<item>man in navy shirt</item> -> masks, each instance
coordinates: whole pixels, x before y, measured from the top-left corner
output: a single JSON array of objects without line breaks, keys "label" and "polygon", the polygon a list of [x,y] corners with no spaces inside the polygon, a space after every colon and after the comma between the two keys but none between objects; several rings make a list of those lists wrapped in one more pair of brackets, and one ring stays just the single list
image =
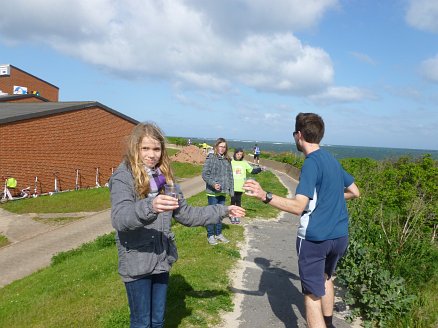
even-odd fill
[{"label": "man in navy shirt", "polygon": [[306,156],[300,175],[295,197],[290,199],[277,196],[263,190],[258,182],[250,180],[242,187],[253,192],[249,196],[256,197],[269,204],[279,209],[300,216],[300,222],[296,244],[300,277],[305,304],[308,328],[333,327],[332,322],[334,299],[334,289],[331,277],[335,270],[338,261],[344,254],[348,245],[348,215],[346,201],[360,196],[359,190],[354,181],[353,177],[348,174],[331,154],[323,149],[319,145],[324,135],[324,122],[319,115],[312,113],[299,113],[296,118],[295,127],[293,134],[297,149]]}]

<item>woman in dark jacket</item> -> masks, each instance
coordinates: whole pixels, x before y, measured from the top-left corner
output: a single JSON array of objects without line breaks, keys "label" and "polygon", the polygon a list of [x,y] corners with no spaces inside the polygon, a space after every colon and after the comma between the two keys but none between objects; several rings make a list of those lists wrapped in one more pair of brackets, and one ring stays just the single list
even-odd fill
[{"label": "woman in dark jacket", "polygon": [[[218,138],[215,143],[214,148],[214,153],[208,155],[205,162],[202,173],[202,177],[206,183],[206,191],[209,205],[219,204],[224,205],[226,198],[226,193],[233,197],[234,191],[233,175],[231,165],[231,159],[228,155],[228,148],[226,140],[223,138]],[[218,240],[225,243],[230,242],[222,235],[222,223],[220,221],[215,224],[207,224],[207,239],[210,245],[216,245]]]},{"label": "woman in dark jacket", "polygon": [[124,160],[111,177],[109,184],[112,205],[111,212],[112,224],[116,231],[116,242],[119,260],[119,273],[126,287],[130,310],[130,327],[163,327],[167,288],[170,268],[177,259],[177,252],[171,227],[171,218],[187,226],[203,226],[207,224],[215,224],[228,215],[244,216],[244,210],[236,206],[225,206],[221,205],[200,207],[193,207],[188,205],[180,190],[176,198],[162,193],[163,185],[175,183],[168,155],[165,148],[165,139],[159,128],[151,123],[141,123],[134,128],[128,140],[127,151]]}]

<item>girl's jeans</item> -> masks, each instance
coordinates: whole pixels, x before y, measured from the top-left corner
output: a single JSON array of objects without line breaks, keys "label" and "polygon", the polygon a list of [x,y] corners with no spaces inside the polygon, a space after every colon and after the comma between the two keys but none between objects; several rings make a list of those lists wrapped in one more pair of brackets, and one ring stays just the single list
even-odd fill
[{"label": "girl's jeans", "polygon": [[241,200],[243,192],[241,192],[235,191],[234,194],[235,195],[231,197],[231,205],[236,205],[240,207],[241,207]]},{"label": "girl's jeans", "polygon": [[[210,224],[206,226],[207,230],[207,238],[213,235],[219,236],[222,232],[222,223],[220,222],[216,224]],[[225,201],[226,197],[224,196],[208,196],[208,204],[211,205],[220,204],[225,205]]]},{"label": "girl's jeans", "polygon": [[169,278],[169,272],[165,273],[150,275],[135,281],[125,283],[130,310],[130,328],[162,328],[164,325],[164,317],[166,302],[166,297]]}]

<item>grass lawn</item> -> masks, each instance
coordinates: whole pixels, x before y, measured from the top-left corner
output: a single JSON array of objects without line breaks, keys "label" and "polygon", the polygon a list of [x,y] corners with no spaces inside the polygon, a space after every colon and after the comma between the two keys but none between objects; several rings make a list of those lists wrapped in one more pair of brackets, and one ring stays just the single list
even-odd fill
[{"label": "grass lawn", "polygon": [[94,212],[104,210],[111,207],[108,187],[102,187],[104,188],[85,189],[74,191],[62,192],[54,194],[51,196],[46,195],[35,198],[31,198],[8,202],[4,204],[0,205],[0,207],[10,212],[19,214],[26,213],[60,213],[83,212]]},{"label": "grass lawn", "polygon": [[0,247],[2,247],[9,244],[9,240],[7,239],[8,238],[0,234]]},{"label": "grass lawn", "polygon": [[[54,258],[51,266],[0,289],[0,327],[64,327],[67,321],[69,327],[129,327],[129,311],[124,287],[117,273],[117,252],[115,247],[113,234],[109,234],[92,243],[85,244],[79,249],[63,253]],[[243,240],[243,227],[224,225],[228,237],[232,240],[229,244],[212,247],[207,244],[205,228],[188,228],[177,224],[173,228],[176,235],[180,258],[171,272],[166,318],[166,327],[208,327],[219,320],[219,311],[230,311],[233,307],[231,294],[228,290],[229,280],[227,273],[239,258],[237,243]]]},{"label": "grass lawn", "polygon": [[[52,259],[52,265],[0,289],[0,327],[129,327],[129,310],[124,287],[117,272],[117,253],[114,241],[114,234],[108,234],[69,252],[60,253]],[[228,289],[230,282],[228,274],[240,256],[238,244],[244,239],[242,226],[224,223],[224,232],[231,242],[212,247],[206,243],[206,228],[188,228],[177,224],[173,225],[180,258],[171,271],[166,317],[166,327],[210,327],[220,320],[220,311],[232,311],[232,294]],[[270,207],[259,201],[243,196],[244,205],[251,208],[247,217],[264,216],[277,216]],[[284,189],[276,178],[269,172],[264,172],[256,176],[265,188],[275,192]],[[204,192],[188,199],[191,205],[203,206],[208,203]],[[64,194],[46,198],[54,202],[56,198]],[[83,193],[93,193],[93,189]]]},{"label": "grass lawn", "polygon": [[172,162],[171,165],[172,169],[177,180],[185,179],[194,177],[200,175],[201,175],[203,166],[189,163]]},{"label": "grass lawn", "polygon": [[[0,204],[0,207],[10,212],[19,214],[28,213],[61,213],[84,212],[95,212],[107,209],[111,207],[108,187],[103,188],[85,189],[75,191],[71,191],[58,193],[51,196],[46,195],[40,197],[8,202],[4,204]],[[188,163],[179,163],[175,162],[171,163],[175,176],[179,179],[190,178],[201,174],[202,170],[202,166]]]}]

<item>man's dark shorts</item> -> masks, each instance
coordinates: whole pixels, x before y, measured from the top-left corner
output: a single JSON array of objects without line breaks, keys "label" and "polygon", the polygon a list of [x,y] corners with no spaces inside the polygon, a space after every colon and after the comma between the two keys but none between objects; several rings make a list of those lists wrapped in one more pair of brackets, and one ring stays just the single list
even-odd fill
[{"label": "man's dark shorts", "polygon": [[260,155],[261,154],[254,154],[254,159],[259,159]]},{"label": "man's dark shorts", "polygon": [[305,294],[312,294],[318,297],[321,297],[325,295],[325,283],[326,279],[324,274],[327,274],[327,279],[330,279],[336,268],[337,263],[342,256],[344,255],[348,245],[348,236],[337,238],[337,239],[322,241],[308,241],[297,237],[296,246],[298,257],[299,274],[300,276],[302,287],[302,292]]}]

